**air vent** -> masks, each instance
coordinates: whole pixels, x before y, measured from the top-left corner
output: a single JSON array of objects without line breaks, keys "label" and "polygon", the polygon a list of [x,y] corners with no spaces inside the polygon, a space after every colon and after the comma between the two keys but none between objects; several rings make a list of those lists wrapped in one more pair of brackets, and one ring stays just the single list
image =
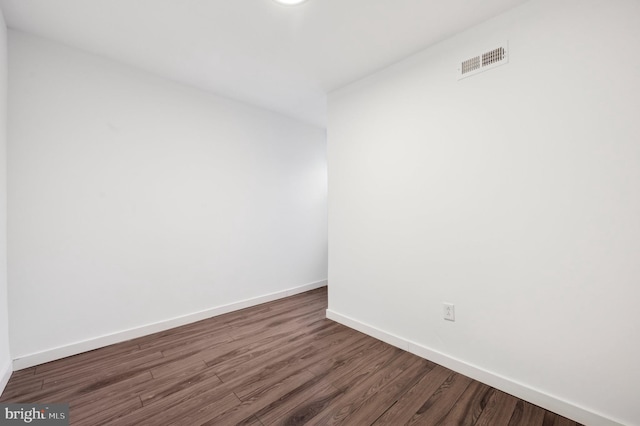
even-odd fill
[{"label": "air vent", "polygon": [[503,45],[492,49],[485,52],[461,61],[460,66],[458,69],[458,79],[465,78],[479,73],[486,70],[508,63],[508,43],[505,42]]},{"label": "air vent", "polygon": [[480,58],[481,57],[477,56],[475,57],[462,62],[462,71],[461,69],[462,74],[466,74],[480,68]]},{"label": "air vent", "polygon": [[505,55],[505,48],[501,47],[488,52],[487,52],[482,55],[482,66],[485,67],[500,61],[504,59]]}]

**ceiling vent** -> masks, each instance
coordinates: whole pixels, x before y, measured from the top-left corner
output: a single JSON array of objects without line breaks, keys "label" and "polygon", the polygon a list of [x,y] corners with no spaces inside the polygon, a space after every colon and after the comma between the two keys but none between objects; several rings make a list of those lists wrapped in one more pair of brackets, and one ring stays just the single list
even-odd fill
[{"label": "ceiling vent", "polygon": [[460,62],[458,70],[458,80],[462,79],[496,67],[508,63],[508,43],[506,42],[501,45],[492,49],[466,59]]}]

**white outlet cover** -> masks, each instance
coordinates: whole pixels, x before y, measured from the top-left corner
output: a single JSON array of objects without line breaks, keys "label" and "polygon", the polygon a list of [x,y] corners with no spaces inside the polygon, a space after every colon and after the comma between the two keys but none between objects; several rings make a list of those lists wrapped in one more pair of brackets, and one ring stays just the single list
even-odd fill
[{"label": "white outlet cover", "polygon": [[454,304],[448,303],[443,303],[443,318],[446,320],[451,321],[455,321],[455,308]]}]

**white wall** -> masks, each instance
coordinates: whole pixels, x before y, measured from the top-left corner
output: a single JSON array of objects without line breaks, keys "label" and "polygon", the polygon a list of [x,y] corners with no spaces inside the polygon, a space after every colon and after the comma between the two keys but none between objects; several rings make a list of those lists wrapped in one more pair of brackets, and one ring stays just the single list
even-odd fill
[{"label": "white wall", "polygon": [[122,65],[26,34],[10,31],[9,36],[9,224],[9,273],[12,351],[19,367],[137,334],[126,331],[198,312],[308,285],[321,285],[326,278],[326,143],[324,129],[309,126],[280,115],[183,86]]},{"label": "white wall", "polygon": [[[435,358],[545,406],[591,424],[606,424],[611,420],[630,425],[640,425],[640,338],[640,285],[640,55],[640,2],[633,0],[534,0],[435,46],[396,65],[331,94],[329,101],[328,152],[329,176],[329,316]],[[506,40],[510,43],[510,64],[461,81],[456,80],[457,62]],[[442,301],[456,304],[456,323],[442,320]]]},{"label": "white wall", "polygon": [[0,395],[12,371],[12,366],[9,348],[9,336],[7,290],[7,192],[7,182],[6,178],[7,172],[6,158],[7,146],[7,127],[6,123],[7,113],[7,74],[8,70],[7,59],[7,32],[3,14],[0,9]]}]

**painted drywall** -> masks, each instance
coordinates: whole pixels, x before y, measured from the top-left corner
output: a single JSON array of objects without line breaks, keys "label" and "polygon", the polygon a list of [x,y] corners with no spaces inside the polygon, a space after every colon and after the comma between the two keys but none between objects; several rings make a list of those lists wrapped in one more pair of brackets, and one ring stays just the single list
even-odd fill
[{"label": "painted drywall", "polygon": [[116,334],[166,321],[326,280],[326,131],[280,115],[183,86],[129,67],[24,33],[9,31],[9,220],[9,294],[12,354],[17,360],[45,352],[60,353],[58,349]]},{"label": "painted drywall", "polygon": [[[638,338],[640,287],[640,119],[640,56],[631,53],[640,45],[640,2],[629,0],[533,0],[330,95],[328,134],[329,212],[329,314],[422,348],[424,353],[438,353],[452,365],[468,365],[499,380],[510,382],[525,395],[545,395],[558,403],[553,408],[597,424],[640,425],[640,342]],[[458,82],[458,63],[509,40],[510,63]],[[455,303],[456,322],[443,321],[443,302]]]},{"label": "painted drywall", "polygon": [[7,76],[8,72],[7,55],[7,30],[2,12],[0,9],[0,395],[6,384],[12,371],[9,340],[9,325],[7,279],[7,173],[6,153],[7,149],[7,127],[6,123],[7,113]]}]

